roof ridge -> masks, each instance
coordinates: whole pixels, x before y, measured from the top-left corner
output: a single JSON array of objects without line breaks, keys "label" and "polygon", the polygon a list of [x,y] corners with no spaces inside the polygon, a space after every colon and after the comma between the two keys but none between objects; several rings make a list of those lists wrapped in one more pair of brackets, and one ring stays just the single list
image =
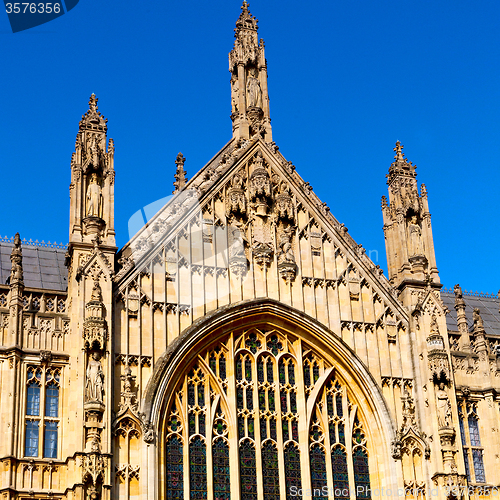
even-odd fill
[{"label": "roof ridge", "polygon": [[[486,298],[490,298],[499,299],[500,297],[500,290],[496,295],[495,293],[472,291],[463,290],[462,293],[467,296]],[[441,293],[454,294],[454,290],[451,288],[445,288],[445,287],[441,289]]]},{"label": "roof ridge", "polygon": [[[25,237],[21,242],[22,245],[29,246],[48,248],[63,249],[67,249],[68,245],[63,243],[52,242],[52,244],[49,240],[46,244],[44,240],[40,242],[37,240],[33,241],[32,239],[28,240],[27,241]],[[14,237],[3,236],[5,237],[0,236],[0,243],[14,243]]]}]

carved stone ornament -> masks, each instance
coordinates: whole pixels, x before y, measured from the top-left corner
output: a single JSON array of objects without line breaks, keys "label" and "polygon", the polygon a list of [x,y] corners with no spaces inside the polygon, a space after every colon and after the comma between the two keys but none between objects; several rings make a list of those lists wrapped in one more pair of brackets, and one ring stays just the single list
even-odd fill
[{"label": "carved stone ornament", "polygon": [[275,212],[278,219],[285,222],[294,222],[294,212],[293,201],[288,187],[285,182],[281,182],[279,186],[279,193],[276,197],[275,204]]},{"label": "carved stone ornament", "polygon": [[436,402],[437,408],[438,424],[439,428],[448,428],[452,426],[452,422],[451,405],[449,398],[445,389],[445,384],[441,383],[436,393]]},{"label": "carved stone ornament", "polygon": [[398,439],[396,439],[391,442],[391,450],[392,458],[396,460],[400,460],[402,457],[402,442]]},{"label": "carved stone ornament", "polygon": [[274,252],[272,247],[270,243],[255,242],[252,248],[252,254],[257,264],[262,268],[267,267],[271,264]]},{"label": "carved stone ornament", "polygon": [[255,210],[258,215],[266,215],[268,210],[268,205],[272,198],[272,192],[271,183],[268,172],[264,166],[262,154],[259,150],[254,160],[253,167],[253,171],[250,177],[249,188],[250,200],[254,203]]},{"label": "carved stone ornament", "polygon": [[83,333],[84,345],[86,349],[96,348],[104,352],[106,342],[108,338],[107,323],[105,319],[104,305],[102,301],[102,292],[98,280],[95,279],[90,301],[86,304],[86,318],[83,324]]},{"label": "carved stone ornament", "polygon": [[106,460],[101,454],[97,453],[89,453],[84,456],[82,465],[83,469],[83,483],[90,480],[93,485],[96,485],[98,479],[104,477],[104,473],[106,466]]},{"label": "carved stone ornament", "polygon": [[236,226],[228,226],[229,236],[229,266],[231,273],[241,276],[247,272],[247,260],[245,252],[243,234],[242,230]]},{"label": "carved stone ornament", "polygon": [[43,350],[41,351],[40,352],[40,363],[43,364],[50,364],[50,363],[52,360],[52,352],[47,350]]},{"label": "carved stone ornament", "polygon": [[451,379],[450,376],[450,367],[448,357],[445,351],[433,351],[428,354],[429,369],[431,376],[431,380],[437,381],[441,381],[448,384]]},{"label": "carved stone ornament", "polygon": [[236,173],[233,178],[231,182],[231,187],[228,188],[226,196],[226,216],[239,215],[244,215],[246,212],[246,199],[243,187],[244,181],[242,173]]},{"label": "carved stone ornament", "polygon": [[151,422],[147,421],[143,426],[143,437],[144,441],[148,444],[152,444],[154,442],[155,438],[154,427]]}]

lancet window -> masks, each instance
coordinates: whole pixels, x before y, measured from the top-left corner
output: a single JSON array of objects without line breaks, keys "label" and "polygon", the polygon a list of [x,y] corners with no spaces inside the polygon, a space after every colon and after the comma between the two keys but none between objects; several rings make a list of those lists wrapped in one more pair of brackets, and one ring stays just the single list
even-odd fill
[{"label": "lancet window", "polygon": [[481,443],[479,431],[479,425],[476,405],[472,403],[459,402],[459,422],[466,473],[469,482],[476,483],[486,483],[483,459],[483,449]]},{"label": "lancet window", "polygon": [[338,500],[370,498],[370,482],[367,439],[359,410],[346,384],[337,376],[333,365],[300,338],[275,330],[267,331],[254,328],[238,335],[232,334],[203,351],[180,375],[166,408],[164,441],[165,459],[165,496],[170,499],[191,498],[226,500],[237,498],[244,500],[275,500],[296,498],[302,488],[332,492]]},{"label": "lancet window", "polygon": [[26,394],[24,454],[28,457],[57,458],[58,444],[60,385],[60,370],[56,368],[45,368],[41,366],[28,366],[26,381]]}]

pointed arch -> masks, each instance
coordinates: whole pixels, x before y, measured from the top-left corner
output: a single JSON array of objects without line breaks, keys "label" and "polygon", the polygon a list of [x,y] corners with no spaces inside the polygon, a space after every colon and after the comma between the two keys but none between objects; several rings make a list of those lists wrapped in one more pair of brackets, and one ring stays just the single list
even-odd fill
[{"label": "pointed arch", "polygon": [[[368,481],[372,489],[382,485],[375,470],[385,469],[384,486],[397,489],[397,475],[390,451],[390,443],[394,433],[394,426],[379,388],[367,369],[352,350],[336,335],[311,317],[279,302],[268,299],[258,299],[224,307],[196,322],[177,339],[160,359],[149,382],[143,402],[145,416],[158,428],[159,445],[156,450],[159,474],[156,479],[160,496],[165,496],[165,435],[165,417],[168,413],[169,403],[182,385],[186,370],[198,362],[200,354],[205,361],[204,371],[210,364],[211,353],[216,345],[224,344],[232,349],[232,354],[227,354],[227,380],[206,388],[205,401],[208,406],[220,395],[219,401],[223,402],[222,394],[236,402],[237,386],[244,388],[241,409],[233,408],[233,415],[230,420],[226,411],[225,421],[229,428],[228,440],[230,463],[236,460],[240,467],[239,477],[234,481],[231,476],[231,490],[239,489],[251,498],[254,493],[254,485],[243,486],[242,466],[262,467],[261,442],[275,437],[279,453],[283,453],[293,436],[283,434],[283,430],[279,425],[272,437],[268,426],[264,433],[259,416],[267,415],[268,407],[260,412],[258,387],[274,388],[276,410],[281,416],[279,361],[294,358],[279,351],[276,357],[267,347],[267,341],[254,345],[248,334],[258,328],[264,331],[276,330],[288,339],[284,346],[285,352],[291,346],[303,357],[294,364],[292,379],[303,394],[297,400],[296,414],[300,420],[306,415],[311,416],[308,424],[301,423],[298,444],[302,488],[311,487],[310,462],[311,451],[319,465],[322,451],[325,458],[324,466],[318,473],[325,470],[331,487],[334,481],[330,449],[325,449],[325,444],[335,439],[341,445],[353,439],[350,449],[356,452],[359,485]],[[333,399],[330,404],[342,406],[344,428],[335,427],[332,432],[327,425],[331,420],[326,414],[320,417],[323,436],[319,441],[307,444],[302,441],[314,419],[317,411],[319,398],[323,398],[326,385],[334,380],[339,380],[343,388],[342,399]],[[269,383],[259,371],[258,360],[265,356],[272,357],[273,382]],[[307,387],[304,373],[305,359],[313,355],[318,357],[318,367]],[[251,361],[247,367],[241,362],[241,373],[236,374],[236,353]],[[284,362],[284,379],[280,382],[289,390],[294,387]],[[286,418],[289,423],[295,419],[290,400],[287,394]],[[207,435],[207,457],[212,457],[213,440]],[[236,412],[245,420],[237,432]],[[284,460],[280,459],[280,477],[285,477]],[[250,386],[252,390],[249,397],[245,391]],[[211,423],[206,421],[207,431]],[[288,426],[288,434],[294,432]],[[252,448],[255,454],[250,457]]]}]

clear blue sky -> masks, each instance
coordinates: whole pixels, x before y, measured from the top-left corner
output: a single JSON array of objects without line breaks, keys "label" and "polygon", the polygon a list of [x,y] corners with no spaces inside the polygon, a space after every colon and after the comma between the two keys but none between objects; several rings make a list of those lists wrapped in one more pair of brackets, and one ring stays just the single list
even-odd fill
[{"label": "clear blue sky", "polygon": [[[497,254],[500,247],[498,206],[500,147],[500,47],[499,38],[500,2],[496,0],[356,0],[321,2],[255,0],[249,4],[252,13],[259,19],[260,35],[266,42],[273,135],[281,150],[340,221],[347,225],[352,236],[368,250],[378,250],[378,264],[387,269],[379,198],[387,192],[385,175],[392,160],[395,140],[403,142],[407,157],[418,166],[419,181],[427,184],[438,266],[442,282],[449,287],[459,281],[464,289],[495,292],[500,288]],[[70,161],[79,122],[93,91],[99,98],[99,108],[108,119],[109,134],[115,141],[117,239],[120,247],[127,242],[127,219],[138,209],[171,193],[176,153],[183,151],[189,176],[202,167],[231,136],[229,75],[227,57],[233,42],[233,28],[240,11],[240,0],[148,2],[82,0],[71,12],[48,24],[12,35],[6,13],[0,12],[2,131],[0,135],[0,166],[2,173],[2,203],[0,235],[12,236],[18,230],[23,238],[68,241]]]}]

